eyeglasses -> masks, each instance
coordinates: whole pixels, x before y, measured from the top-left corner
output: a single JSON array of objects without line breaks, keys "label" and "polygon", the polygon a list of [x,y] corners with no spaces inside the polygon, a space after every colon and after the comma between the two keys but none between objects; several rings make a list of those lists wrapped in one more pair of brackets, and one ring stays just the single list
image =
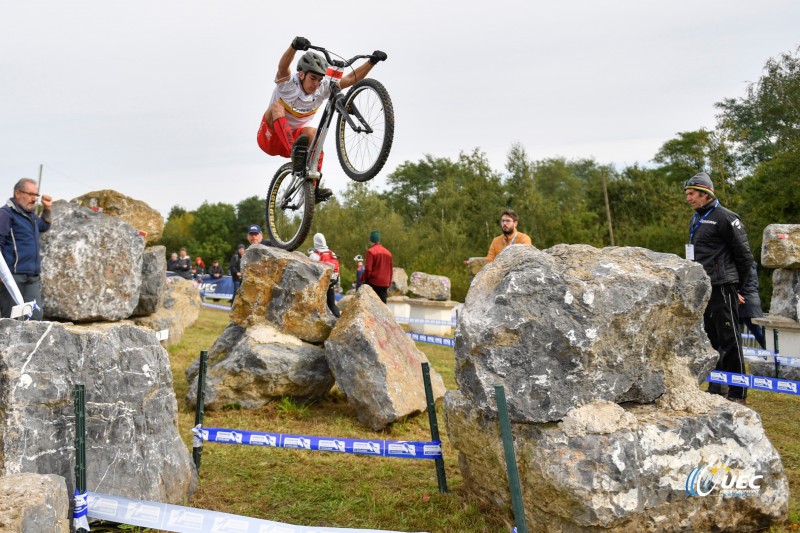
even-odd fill
[{"label": "eyeglasses", "polygon": [[37,193],[25,191],[18,191],[21,193],[29,196],[35,198],[39,198],[41,195]]}]

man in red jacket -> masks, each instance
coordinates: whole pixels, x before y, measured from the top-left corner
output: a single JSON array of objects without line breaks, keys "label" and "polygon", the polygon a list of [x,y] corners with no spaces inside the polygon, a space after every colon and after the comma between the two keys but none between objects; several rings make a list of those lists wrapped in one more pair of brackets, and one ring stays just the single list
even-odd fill
[{"label": "man in red jacket", "polygon": [[363,281],[372,288],[385,304],[387,300],[387,292],[392,280],[392,254],[380,244],[380,235],[379,231],[372,231],[370,235],[370,247],[367,251]]}]

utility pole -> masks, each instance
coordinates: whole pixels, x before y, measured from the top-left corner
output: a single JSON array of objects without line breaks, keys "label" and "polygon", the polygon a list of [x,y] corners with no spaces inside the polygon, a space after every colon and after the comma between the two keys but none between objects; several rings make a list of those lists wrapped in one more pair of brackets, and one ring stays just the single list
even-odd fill
[{"label": "utility pole", "polygon": [[601,177],[604,196],[607,221],[611,246],[615,246],[613,231],[613,226],[608,195],[606,175],[605,169],[601,169]]}]

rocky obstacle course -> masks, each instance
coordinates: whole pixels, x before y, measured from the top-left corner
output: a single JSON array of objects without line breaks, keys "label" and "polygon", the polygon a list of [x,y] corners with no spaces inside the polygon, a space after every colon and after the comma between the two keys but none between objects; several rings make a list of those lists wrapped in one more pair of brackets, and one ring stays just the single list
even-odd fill
[{"label": "rocky obstacle course", "polygon": [[[745,531],[761,529],[784,519],[788,508],[788,484],[778,454],[764,434],[759,417],[750,409],[700,391],[698,385],[713,367],[717,357],[702,330],[702,316],[711,288],[701,265],[672,256],[634,248],[605,248],[560,245],[542,252],[532,247],[509,248],[475,276],[456,333],[456,379],[460,388],[445,395],[446,424],[451,443],[459,452],[459,465],[468,489],[488,504],[508,509],[510,502],[493,390],[494,383],[504,384],[512,421],[527,521],[532,531]],[[691,472],[708,464],[759,486],[742,498],[716,489],[706,496],[693,496],[686,490]]]},{"label": "rocky obstacle course", "polygon": [[75,322],[112,321],[128,318],[137,307],[142,279],[142,259],[144,248],[144,240],[134,228],[122,221],[64,201],[53,202],[51,229],[41,236],[42,270],[41,277],[43,306],[45,318],[56,318]]},{"label": "rocky obstacle course", "polygon": [[86,385],[87,487],[90,491],[152,501],[181,503],[196,489],[197,477],[190,455],[178,432],[176,403],[168,355],[151,331],[129,324],[111,324],[89,328],[48,322],[23,322],[3,318],[0,322],[0,405],[5,406],[0,413],[0,476],[26,473],[55,474],[65,478],[71,495],[74,488],[74,434],[75,420],[72,396],[73,384],[81,383]]},{"label": "rocky obstacle course", "polygon": [[312,261],[305,256],[262,245],[251,245],[242,257],[243,279],[231,313],[231,321],[246,327],[252,324],[270,322],[280,331],[311,343],[322,343],[328,336],[336,320],[327,308],[326,295],[330,279],[329,264]]},{"label": "rocky obstacle course", "polygon": [[[323,263],[313,262],[303,255],[261,245],[251,245],[243,256],[243,282],[231,314],[232,322],[209,351],[205,406],[211,409],[232,405],[251,409],[283,397],[306,399],[325,395],[335,382],[355,408],[360,421],[377,432],[401,418],[425,411],[427,407],[420,363],[428,361],[397,324],[388,309],[368,286],[364,286],[354,295],[338,322],[327,309],[326,298],[330,267]],[[191,383],[187,398],[193,404],[196,400],[199,364],[196,360],[187,370],[187,378]],[[441,377],[431,369],[434,396],[440,397],[446,392]]]},{"label": "rocky obstacle course", "polygon": [[[767,317],[754,319],[756,323],[766,326],[767,347],[772,350],[774,346],[774,340],[771,331],[776,329],[779,333],[779,353],[800,357],[800,224],[774,224],[766,227],[764,231],[761,258],[764,267],[775,269],[772,276],[773,288],[769,313]],[[750,361],[749,366],[752,374],[761,376],[776,377],[776,369],[773,361]],[[800,367],[781,365],[780,378],[800,381]]]},{"label": "rocky obstacle course", "polygon": [[[311,399],[323,396],[333,387],[334,379],[326,361],[325,352],[321,347],[304,342],[297,338],[280,332],[271,324],[256,324],[246,329],[232,322],[213,345],[208,354],[208,366],[205,390],[205,407],[212,410],[232,405],[247,409],[255,409],[267,404],[275,398],[288,397]],[[196,405],[199,364],[194,364],[187,369],[186,376],[191,385],[186,398],[192,405]]]},{"label": "rocky obstacle course", "polygon": [[6,532],[43,533],[70,533],[69,513],[70,509],[66,483],[63,477],[55,475],[42,475],[29,473],[0,477],[0,531]]},{"label": "rocky obstacle course", "polygon": [[164,220],[160,213],[144,202],[131,198],[113,190],[101,190],[87,193],[72,200],[72,203],[88,208],[92,208],[92,204],[100,212],[108,216],[119,218],[134,228],[138,231],[146,232],[145,241],[148,245],[159,240],[163,234]]},{"label": "rocky obstacle course", "polygon": [[[356,407],[359,420],[377,432],[403,417],[424,412],[427,408],[421,368],[423,362],[428,362],[426,357],[398,325],[387,308],[369,286],[364,286],[358,292],[343,313],[325,344],[325,354],[338,386]],[[441,398],[446,390],[443,381],[436,371],[430,369],[434,398]]]}]

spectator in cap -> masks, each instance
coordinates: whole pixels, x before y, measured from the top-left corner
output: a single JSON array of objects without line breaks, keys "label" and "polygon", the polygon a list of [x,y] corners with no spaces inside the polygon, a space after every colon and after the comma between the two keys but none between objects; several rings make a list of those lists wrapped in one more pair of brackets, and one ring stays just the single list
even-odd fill
[{"label": "spectator in cap", "polygon": [[247,239],[251,245],[256,244],[262,244],[263,236],[262,231],[259,225],[252,224],[248,228],[248,232]]},{"label": "spectator in cap", "polygon": [[370,235],[370,247],[366,253],[366,258],[363,281],[372,288],[385,304],[387,300],[388,289],[392,281],[393,264],[392,263],[392,254],[384,247],[380,243],[380,232],[374,229]]},{"label": "spectator in cap", "polygon": [[241,263],[241,257],[245,251],[245,244],[239,244],[236,251],[232,256],[230,260],[230,272],[233,283],[233,295],[231,301],[231,306],[233,306],[237,291],[241,285],[242,278]]},{"label": "spectator in cap", "polygon": [[[737,214],[723,207],[715,196],[713,183],[707,173],[701,172],[688,179],[684,184],[685,199],[695,211],[689,226],[686,258],[701,264],[710,278],[711,296],[704,313],[704,327],[712,346],[720,355],[715,369],[740,374],[744,373],[743,352],[738,327],[739,318],[738,305],[745,302],[740,292],[747,286],[753,270],[754,261],[744,226]],[[727,396],[729,400],[744,404],[746,400],[746,387],[729,386]],[[710,383],[708,391],[713,394],[722,394],[721,384]]]}]

